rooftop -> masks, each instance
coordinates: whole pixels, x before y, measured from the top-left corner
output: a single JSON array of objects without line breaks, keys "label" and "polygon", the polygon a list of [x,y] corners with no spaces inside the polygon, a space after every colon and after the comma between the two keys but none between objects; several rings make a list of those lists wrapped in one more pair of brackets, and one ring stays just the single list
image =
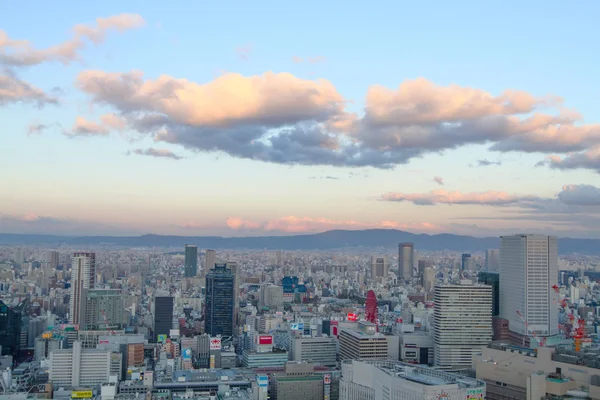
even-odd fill
[{"label": "rooftop", "polygon": [[344,363],[363,362],[374,366],[385,372],[389,375],[428,386],[434,386],[455,384],[462,388],[477,388],[485,385],[485,382],[464,376],[443,371],[428,367],[405,363],[396,361],[352,360]]}]

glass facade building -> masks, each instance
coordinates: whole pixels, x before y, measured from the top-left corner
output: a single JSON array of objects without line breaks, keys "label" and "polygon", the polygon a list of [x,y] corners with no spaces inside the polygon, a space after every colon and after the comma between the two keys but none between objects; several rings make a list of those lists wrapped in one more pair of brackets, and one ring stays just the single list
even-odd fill
[{"label": "glass facade building", "polygon": [[191,245],[185,245],[185,260],[184,273],[185,277],[194,277],[197,275],[198,263],[197,250],[197,246]]},{"label": "glass facade building", "polygon": [[205,321],[205,332],[212,336],[220,335],[225,336],[233,336],[233,327],[235,300],[234,301],[235,291],[235,274],[224,264],[215,264],[215,267],[208,274],[206,278],[206,298]]},{"label": "glass facade building", "polygon": [[0,300],[0,344],[2,351],[2,355],[12,355],[17,358],[20,347],[22,317],[22,311],[27,301],[22,302],[18,307],[12,307]]}]

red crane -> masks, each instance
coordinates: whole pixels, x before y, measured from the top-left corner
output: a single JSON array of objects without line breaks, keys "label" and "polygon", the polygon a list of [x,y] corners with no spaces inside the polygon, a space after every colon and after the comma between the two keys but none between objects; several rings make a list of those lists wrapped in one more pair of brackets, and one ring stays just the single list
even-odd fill
[{"label": "red crane", "polygon": [[378,329],[378,322],[377,303],[377,299],[375,294],[373,290],[369,290],[367,294],[366,302],[365,315],[366,320],[377,325],[377,331]]},{"label": "red crane", "polygon": [[[587,338],[585,331],[585,320],[581,318],[579,318],[577,322],[577,329],[576,327],[573,334],[575,349],[578,353],[581,349],[582,341]],[[574,323],[575,317],[571,314],[569,317],[572,323]]]}]

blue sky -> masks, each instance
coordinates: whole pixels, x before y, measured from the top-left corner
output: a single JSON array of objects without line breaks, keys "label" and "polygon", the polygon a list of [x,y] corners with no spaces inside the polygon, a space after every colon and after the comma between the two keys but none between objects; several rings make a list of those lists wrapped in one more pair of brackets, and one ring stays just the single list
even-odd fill
[{"label": "blue sky", "polygon": [[[594,21],[600,6],[592,1],[566,5],[560,2],[505,2],[499,6],[475,1],[427,4],[388,2],[306,2],[292,7],[276,2],[188,2],[166,8],[163,2],[143,1],[106,3],[66,2],[52,9],[6,2],[0,27],[11,40],[29,40],[29,47],[0,46],[0,54],[26,54],[73,40],[75,25],[95,26],[95,19],[136,13],[144,24],[135,23],[120,32],[109,27],[98,44],[82,36],[76,58],[66,64],[49,59],[29,67],[0,61],[1,72],[57,98],[58,104],[38,105],[17,96],[0,97],[0,143],[4,151],[0,163],[0,232],[75,234],[128,234],[145,233],[246,235],[312,232],[338,228],[351,229],[389,227],[416,232],[494,235],[527,231],[554,233],[564,236],[597,237],[600,214],[600,142],[596,71],[600,56],[594,51],[599,31]],[[534,150],[489,151],[493,143],[507,144],[516,134],[496,127],[488,142],[476,128],[469,140],[456,140],[469,125],[498,117],[525,118],[538,114],[561,116],[568,109],[577,111],[572,131],[560,140],[549,136],[544,128],[519,131]],[[306,129],[312,140],[316,126],[345,146],[351,137],[359,139],[361,167],[352,166],[351,156],[332,163],[333,154],[318,148],[285,147],[290,153],[271,155],[270,148],[254,151],[249,140],[230,139],[259,128],[267,132],[262,141],[287,129]],[[110,85],[93,85],[109,73],[122,74],[143,71],[143,82],[154,82],[162,76],[191,88],[191,96],[173,105],[154,99],[124,104]],[[448,110],[466,97],[465,87],[496,98],[508,90],[520,90],[536,98],[560,96],[560,105],[532,107],[524,112],[483,112],[467,118]],[[439,119],[414,114],[420,129],[459,127],[450,133],[446,146],[435,144],[446,140],[434,134],[418,148],[414,156],[404,157],[407,114],[397,115],[398,110],[406,110],[412,98],[423,102],[415,110],[437,109]],[[292,74],[293,81],[281,79],[257,89],[269,104],[252,115],[254,91],[245,92],[235,83],[217,87],[201,103],[197,87],[234,74],[263,77],[267,72]],[[367,112],[367,96],[376,84],[401,93],[399,85],[420,78],[437,86],[433,92],[416,85],[403,103],[377,103],[388,115]],[[77,116],[98,124],[105,113],[123,121],[125,128],[103,127],[101,132],[74,126]],[[160,130],[142,132],[135,123],[140,113],[167,116],[169,123]],[[355,116],[354,126],[342,132],[328,131],[329,118]],[[393,147],[392,166],[366,159],[365,151],[384,152],[383,146]],[[207,151],[200,136],[209,134],[208,123],[218,141],[219,151]],[[319,100],[343,97],[343,105],[332,111]],[[389,130],[378,130],[377,118],[395,119]],[[308,87],[320,95],[307,103],[300,100]],[[81,77],[88,71],[100,71],[85,86]],[[207,119],[217,114],[226,120],[226,127]],[[223,114],[240,109],[245,113],[242,119]],[[479,168],[478,160],[501,163]],[[170,140],[156,140],[159,132],[170,134]],[[28,135],[29,127],[44,125],[37,133]],[[482,102],[470,99],[463,110]],[[290,108],[272,111],[287,100]],[[323,79],[336,93],[325,92]],[[98,93],[104,86],[112,93]],[[177,159],[155,155],[177,155]]]}]

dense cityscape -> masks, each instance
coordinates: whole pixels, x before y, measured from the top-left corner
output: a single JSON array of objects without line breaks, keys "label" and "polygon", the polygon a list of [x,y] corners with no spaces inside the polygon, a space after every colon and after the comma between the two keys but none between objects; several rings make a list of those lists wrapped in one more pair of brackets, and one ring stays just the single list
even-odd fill
[{"label": "dense cityscape", "polygon": [[0,1],[0,347],[0,400],[600,400],[600,125],[598,51],[600,1],[321,1],[112,1]]},{"label": "dense cityscape", "polygon": [[470,253],[420,251],[411,243],[399,243],[398,248],[363,254],[356,250],[306,251],[212,250],[188,244],[181,248],[152,248],[0,246],[0,335],[3,399],[54,398],[135,399],[299,399],[348,400],[385,398],[386,391],[402,399],[477,399],[600,398],[600,348],[598,302],[599,256],[558,256],[560,241],[554,236],[518,235],[500,237],[500,248]]}]

